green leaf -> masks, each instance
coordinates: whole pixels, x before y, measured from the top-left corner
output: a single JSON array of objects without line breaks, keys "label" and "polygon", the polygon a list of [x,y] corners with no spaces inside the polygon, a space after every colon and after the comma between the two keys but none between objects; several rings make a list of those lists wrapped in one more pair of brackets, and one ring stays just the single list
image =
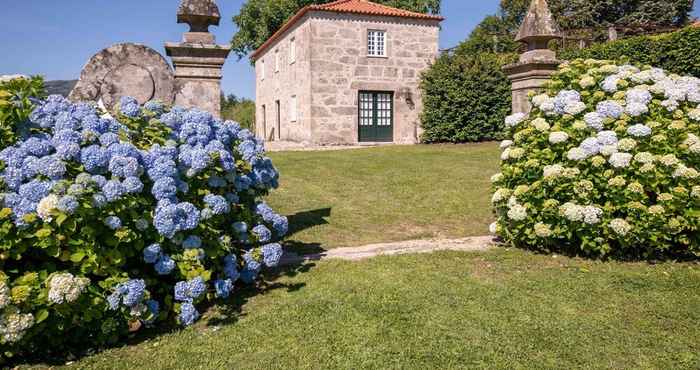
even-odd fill
[{"label": "green leaf", "polygon": [[43,228],[38,230],[34,235],[39,238],[46,238],[51,235],[53,231],[51,228],[47,227],[43,227]]},{"label": "green leaf", "polygon": [[49,317],[49,313],[48,310],[44,309],[42,309],[35,315],[35,319],[36,323],[40,323],[45,320]]},{"label": "green leaf", "polygon": [[86,255],[84,251],[81,250],[71,254],[70,259],[72,262],[77,263],[83,260]]},{"label": "green leaf", "polygon": [[57,225],[61,226],[65,221],[68,217],[69,216],[63,213],[61,213],[57,216],[56,221]]},{"label": "green leaf", "polygon": [[12,214],[12,210],[9,208],[2,208],[4,209],[0,210],[0,219],[5,219],[8,217]]}]

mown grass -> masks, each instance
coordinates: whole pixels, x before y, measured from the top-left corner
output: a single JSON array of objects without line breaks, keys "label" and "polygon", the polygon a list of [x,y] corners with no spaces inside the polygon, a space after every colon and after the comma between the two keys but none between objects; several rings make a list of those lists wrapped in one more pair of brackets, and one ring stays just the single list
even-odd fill
[{"label": "mown grass", "polygon": [[[668,263],[656,264],[594,261],[558,256],[536,254],[520,250],[499,249],[477,253],[442,252],[433,254],[381,257],[359,262],[325,261],[269,272],[263,291],[239,291],[229,306],[213,310],[194,327],[163,334],[146,334],[127,345],[78,360],[68,368],[93,369],[444,369],[456,368],[473,369],[700,369],[700,265],[696,263]],[[497,169],[498,148],[494,143],[459,146],[385,147],[350,151],[273,153],[275,163],[282,172],[281,188],[269,196],[269,203],[291,218],[291,248],[329,248],[428,237],[455,237],[484,234],[492,217],[489,208],[489,178]]]},{"label": "mown grass", "polygon": [[330,248],[434,237],[447,238],[480,235],[486,234],[493,218],[490,208],[490,178],[498,169],[498,148],[496,142],[465,145],[443,145],[391,146],[364,149],[314,152],[282,152],[269,154],[281,174],[280,188],[272,192],[268,199],[271,206],[283,214],[290,216],[292,235],[288,238],[300,247]]},{"label": "mown grass", "polygon": [[289,270],[273,282],[265,293],[250,298],[228,324],[200,323],[192,328],[150,339],[139,344],[110,350],[74,363],[71,368],[98,369],[337,369],[373,369],[406,368],[421,369],[478,368],[501,369],[698,369],[700,363],[700,265],[668,263],[654,265],[639,263],[602,262],[534,254],[519,250],[499,250],[479,253],[440,252],[435,254],[382,257],[360,262],[325,261],[306,266],[304,274]]}]

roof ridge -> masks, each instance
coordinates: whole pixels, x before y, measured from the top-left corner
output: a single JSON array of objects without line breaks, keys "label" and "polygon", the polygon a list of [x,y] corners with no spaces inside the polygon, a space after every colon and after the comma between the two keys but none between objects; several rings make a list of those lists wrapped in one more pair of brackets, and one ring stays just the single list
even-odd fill
[{"label": "roof ridge", "polygon": [[400,8],[390,6],[383,4],[378,3],[368,0],[346,0],[349,1],[357,1],[369,3],[376,6],[386,9],[393,10],[397,10],[402,12],[409,13],[415,15],[430,15],[430,13],[425,13],[417,12]]}]

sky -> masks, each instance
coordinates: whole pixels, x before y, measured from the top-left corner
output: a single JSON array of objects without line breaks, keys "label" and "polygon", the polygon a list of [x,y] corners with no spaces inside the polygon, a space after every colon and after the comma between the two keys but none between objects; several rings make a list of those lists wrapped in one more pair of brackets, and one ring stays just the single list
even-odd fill
[{"label": "sky", "polygon": [[[189,26],[176,23],[176,12],[180,0],[0,0],[0,51],[0,75],[9,74],[43,75],[47,80],[64,80],[77,79],[82,68],[92,55],[113,44],[123,42],[131,42],[144,44],[165,55],[164,41],[178,42]],[[443,0],[441,13],[447,19],[443,22],[439,46],[443,49],[453,47],[468,36],[471,31],[484,17],[497,11],[499,0]],[[222,88],[225,93],[250,98],[254,97],[254,72],[247,58],[240,60],[235,55],[231,55],[224,66]],[[236,30],[232,19],[246,0],[217,0],[222,18],[219,27],[210,27],[210,31],[215,34],[218,43],[225,44],[229,42]],[[696,6],[693,15],[700,16],[700,6]]]}]

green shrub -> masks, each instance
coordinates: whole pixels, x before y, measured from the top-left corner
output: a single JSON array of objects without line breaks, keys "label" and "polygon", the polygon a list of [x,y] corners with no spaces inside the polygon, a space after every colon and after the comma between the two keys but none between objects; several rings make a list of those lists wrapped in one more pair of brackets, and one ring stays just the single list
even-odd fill
[{"label": "green shrub", "polygon": [[640,36],[606,43],[596,44],[588,48],[580,50],[576,49],[564,50],[559,52],[560,59],[571,60],[578,58],[589,59],[615,60],[626,59],[633,63],[657,66],[673,73],[689,75],[700,77],[700,34],[700,28],[688,27],[676,32],[652,36]]},{"label": "green shrub", "polygon": [[233,122],[222,122],[203,111],[178,108],[168,109],[157,102],[148,102],[142,107],[132,98],[121,98],[115,121],[88,103],[75,104],[55,95],[40,103],[30,116],[31,133],[0,152],[0,357],[76,353],[89,348],[99,348],[145,327],[175,323],[190,325],[200,316],[198,309],[233,297],[235,285],[254,283],[261,268],[276,266],[282,253],[281,246],[272,242],[287,233],[287,218],[273,212],[260,198],[277,186],[278,174],[264,153],[262,142]]},{"label": "green shrub", "polygon": [[0,148],[3,148],[16,142],[20,133],[27,130],[26,124],[30,115],[34,108],[34,103],[30,98],[40,99],[46,96],[42,78],[37,76],[29,78],[15,78],[5,81],[0,81]]},{"label": "green shrub", "polygon": [[502,137],[503,119],[511,111],[511,84],[501,69],[503,65],[513,62],[515,55],[500,55],[483,53],[472,56],[443,54],[422,76],[421,87],[423,94],[424,107],[421,120],[423,130],[422,141],[429,143],[442,142],[472,142],[498,139]]},{"label": "green shrub", "polygon": [[611,255],[653,258],[660,255],[700,255],[700,175],[697,169],[700,163],[700,79],[667,74],[660,69],[620,66],[593,60],[577,60],[561,66],[550,82],[545,93],[532,97],[533,109],[529,116],[514,114],[506,119],[508,139],[502,143],[501,173],[494,176],[495,192],[492,200],[497,218],[491,229],[512,245],[580,253],[595,256]]}]

